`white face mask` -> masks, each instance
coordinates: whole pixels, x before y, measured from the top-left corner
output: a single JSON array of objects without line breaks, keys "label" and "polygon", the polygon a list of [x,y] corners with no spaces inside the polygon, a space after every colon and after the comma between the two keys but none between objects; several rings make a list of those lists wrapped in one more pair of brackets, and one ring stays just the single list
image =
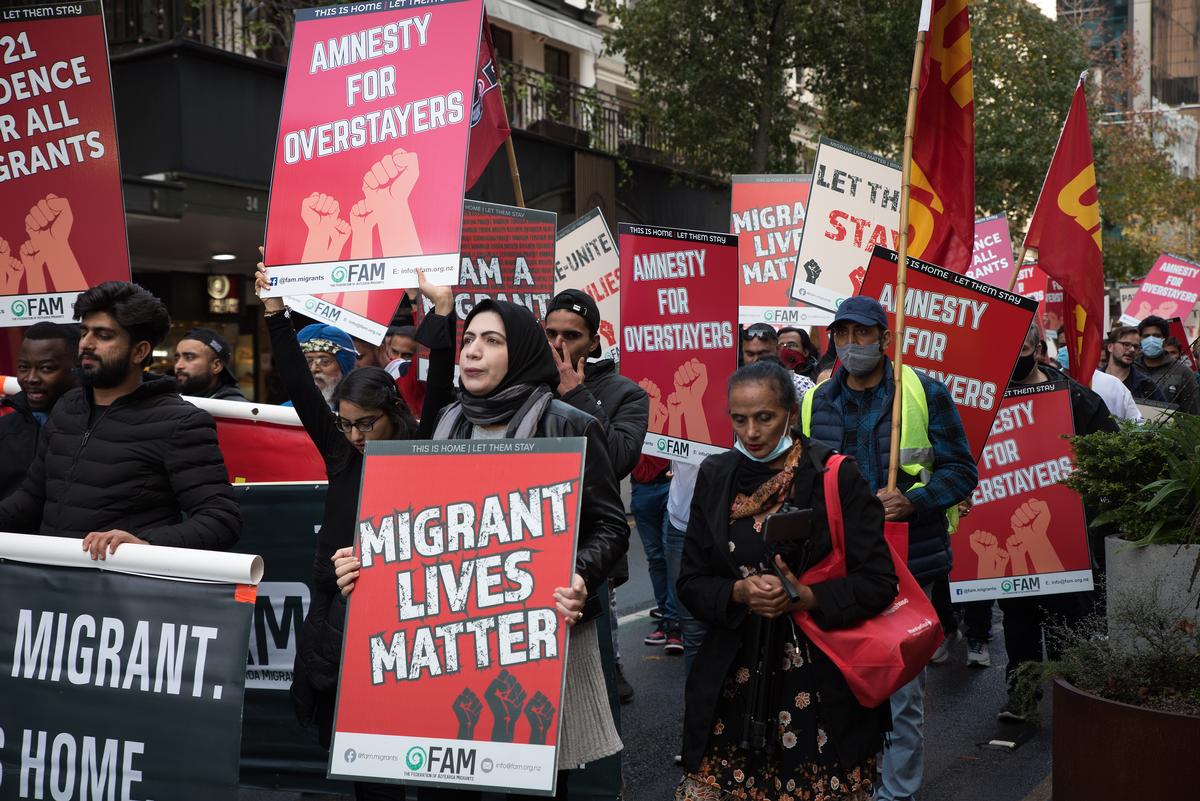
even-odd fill
[{"label": "white face mask", "polygon": [[755,456],[748,451],[739,438],[735,437],[734,449],[753,461],[761,463],[768,463],[773,461],[786,452],[793,446],[794,440],[790,433],[792,424],[789,417],[787,427],[784,433],[773,450],[765,456],[761,457]]}]

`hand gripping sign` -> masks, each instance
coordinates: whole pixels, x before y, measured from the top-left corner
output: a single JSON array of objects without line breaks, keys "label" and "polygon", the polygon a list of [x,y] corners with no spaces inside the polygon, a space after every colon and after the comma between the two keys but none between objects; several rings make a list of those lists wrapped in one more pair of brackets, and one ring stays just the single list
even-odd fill
[{"label": "hand gripping sign", "polygon": [[[1037,307],[1034,301],[928,263],[910,258],[906,275],[905,330],[901,338],[905,364],[923,372],[946,385],[962,419],[973,457],[979,457]],[[879,247],[873,253],[860,294],[878,299],[893,325],[895,320],[895,293],[898,253]]]},{"label": "hand gripping sign", "polygon": [[108,280],[128,280],[130,275],[120,172],[104,23],[98,0],[0,9],[0,198],[0,327],[31,325],[38,322],[70,322],[72,305],[79,292]]},{"label": "hand gripping sign", "polygon": [[622,224],[618,227],[621,264],[622,374],[643,386],[650,398],[649,426],[642,453],[694,464],[733,445],[733,432],[728,419],[724,385],[737,363],[737,237],[725,234]]},{"label": "hand gripping sign", "polygon": [[1073,453],[1068,438],[1074,431],[1067,383],[1048,383],[1010,388],[1006,393],[979,463],[979,483],[972,496],[973,506],[951,538],[954,561],[951,577],[951,600],[957,602],[1083,591],[1094,588],[1083,504],[1077,493],[1060,483],[1073,471]]},{"label": "hand gripping sign", "polygon": [[458,248],[470,121],[469,116],[479,42],[482,0],[429,0],[425,2],[358,3],[297,11],[276,149],[266,232],[265,264],[271,269],[270,297],[411,287],[418,268],[437,284],[454,284],[458,275]]},{"label": "hand gripping sign", "polygon": [[899,248],[899,205],[901,174],[899,166],[880,157],[821,137],[818,146],[808,204],[808,214],[802,234],[793,272],[791,297],[813,307],[834,312],[844,299],[858,294],[872,250],[876,246]]},{"label": "hand gripping sign", "polygon": [[555,610],[554,589],[569,586],[574,570],[585,440],[562,439],[369,443],[364,463],[357,542],[362,568],[348,608],[329,769],[331,777],[554,794],[568,629]]}]

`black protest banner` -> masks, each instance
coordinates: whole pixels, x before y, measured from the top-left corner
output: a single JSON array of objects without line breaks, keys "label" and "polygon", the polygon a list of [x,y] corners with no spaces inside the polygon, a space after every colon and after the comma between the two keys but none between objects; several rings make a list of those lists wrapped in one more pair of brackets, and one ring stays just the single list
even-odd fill
[{"label": "black protest banner", "polygon": [[243,687],[254,587],[229,583],[172,580],[86,568],[53,566],[0,559],[0,786],[0,799],[158,799],[162,801],[232,801],[237,798]]}]

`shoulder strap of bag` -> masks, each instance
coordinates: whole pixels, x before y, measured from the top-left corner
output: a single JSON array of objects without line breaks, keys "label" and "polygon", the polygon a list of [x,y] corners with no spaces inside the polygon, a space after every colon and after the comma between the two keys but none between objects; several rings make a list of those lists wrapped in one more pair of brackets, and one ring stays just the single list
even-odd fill
[{"label": "shoulder strap of bag", "polygon": [[844,519],[840,500],[839,483],[840,468],[847,457],[842,454],[834,454],[825,462],[824,485],[824,498],[827,511],[827,516],[833,555],[840,557],[844,557],[845,544],[844,539]]}]

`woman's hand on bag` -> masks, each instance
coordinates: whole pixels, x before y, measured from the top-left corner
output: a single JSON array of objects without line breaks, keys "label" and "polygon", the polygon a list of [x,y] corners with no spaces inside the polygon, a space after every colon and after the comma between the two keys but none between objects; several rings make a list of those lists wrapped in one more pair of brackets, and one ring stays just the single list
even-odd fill
[{"label": "woman's hand on bag", "polygon": [[353,590],[358,577],[361,564],[355,556],[353,547],[346,547],[336,551],[330,558],[334,565],[336,580],[338,586],[343,596],[348,596]]},{"label": "woman's hand on bag", "polygon": [[587,589],[584,579],[578,573],[572,577],[571,587],[558,587],[554,592],[557,612],[569,626],[578,622],[582,616],[582,610],[587,597]]},{"label": "woman's hand on bag", "polygon": [[746,606],[755,614],[771,619],[784,614],[788,607],[788,598],[779,579],[772,575],[758,575],[745,578],[735,582],[733,590],[733,600]]},{"label": "woman's hand on bag", "polygon": [[784,578],[796,591],[799,596],[798,600],[789,604],[788,611],[808,611],[816,606],[815,597],[810,586],[802,583],[794,576],[781,556],[775,555],[776,564]]}]

